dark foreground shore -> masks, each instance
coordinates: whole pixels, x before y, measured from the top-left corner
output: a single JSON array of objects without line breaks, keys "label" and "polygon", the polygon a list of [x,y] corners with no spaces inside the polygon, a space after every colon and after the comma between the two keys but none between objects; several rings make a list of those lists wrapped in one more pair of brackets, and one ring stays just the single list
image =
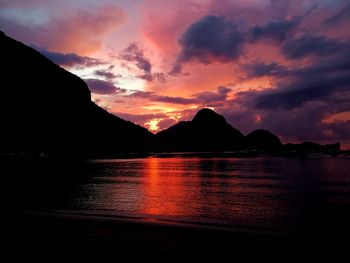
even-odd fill
[{"label": "dark foreground shore", "polygon": [[303,237],[257,232],[239,231],[225,228],[150,221],[138,219],[119,218],[102,216],[50,212],[14,211],[4,210],[0,212],[1,220],[0,228],[1,234],[1,257],[8,260],[1,262],[129,262],[137,260],[158,261],[166,262],[173,261],[187,262],[195,260],[209,260],[217,262],[257,262],[263,260],[278,262],[328,260],[332,262],[337,262],[347,255],[349,240],[346,236],[340,237],[329,236],[317,237]]}]

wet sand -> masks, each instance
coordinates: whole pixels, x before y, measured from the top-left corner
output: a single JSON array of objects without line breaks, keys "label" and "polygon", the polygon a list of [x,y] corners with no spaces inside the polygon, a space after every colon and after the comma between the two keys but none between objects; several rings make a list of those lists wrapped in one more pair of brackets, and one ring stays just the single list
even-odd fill
[{"label": "wet sand", "polygon": [[335,262],[346,254],[350,239],[345,236],[339,237],[330,236],[316,237],[305,237],[258,232],[243,231],[213,226],[206,226],[125,218],[78,214],[71,214],[59,212],[1,210],[0,215],[2,220],[0,227],[2,243],[2,257],[10,258],[9,262],[14,262],[34,260],[33,262],[129,262],[136,260],[159,261],[165,262],[178,261],[208,260],[218,262],[254,262],[265,260],[276,262],[282,262],[327,259]]}]

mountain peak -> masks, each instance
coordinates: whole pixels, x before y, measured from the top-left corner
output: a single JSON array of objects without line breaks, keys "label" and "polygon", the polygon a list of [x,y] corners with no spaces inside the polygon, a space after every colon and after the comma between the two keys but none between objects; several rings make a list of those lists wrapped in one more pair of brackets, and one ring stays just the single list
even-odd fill
[{"label": "mountain peak", "polygon": [[248,147],[252,149],[269,150],[275,150],[280,148],[282,144],[281,143],[279,138],[274,134],[269,131],[263,129],[259,129],[252,132],[246,136],[246,141],[248,145]]},{"label": "mountain peak", "polygon": [[195,123],[226,123],[226,122],[225,118],[221,115],[215,112],[215,111],[208,108],[204,108],[199,111],[196,114],[192,121]]},{"label": "mountain peak", "polygon": [[63,156],[93,157],[111,155],[127,152],[142,152],[148,149],[153,137],[146,129],[121,119],[109,113],[91,101],[90,92],[86,83],[77,76],[60,67],[33,49],[7,36],[0,31],[0,63],[2,71],[1,93],[4,98],[0,104],[0,118],[1,122],[0,139],[0,152],[9,153],[43,152],[53,156]]}]

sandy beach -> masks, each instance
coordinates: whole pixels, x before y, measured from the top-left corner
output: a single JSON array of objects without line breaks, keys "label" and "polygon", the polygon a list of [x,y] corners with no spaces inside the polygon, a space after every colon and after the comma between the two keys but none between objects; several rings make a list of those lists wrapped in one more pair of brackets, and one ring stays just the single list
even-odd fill
[{"label": "sandy beach", "polygon": [[253,262],[265,260],[282,262],[292,260],[302,260],[329,259],[333,261],[345,255],[348,242],[344,237],[313,237],[309,238],[259,232],[240,231],[226,228],[145,220],[81,214],[72,214],[54,211],[20,211],[2,210],[1,215],[2,257],[11,258],[10,262],[27,261],[32,260],[43,262],[69,262],[74,260],[80,262],[128,262],[136,260],[169,261],[185,261],[210,259],[216,262]]}]

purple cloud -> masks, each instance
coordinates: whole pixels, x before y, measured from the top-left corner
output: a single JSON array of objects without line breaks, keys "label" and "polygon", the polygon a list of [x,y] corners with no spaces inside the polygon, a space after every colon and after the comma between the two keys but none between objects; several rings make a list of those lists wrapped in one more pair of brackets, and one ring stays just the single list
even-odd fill
[{"label": "purple cloud", "polygon": [[248,79],[249,78],[253,78],[267,76],[281,75],[285,73],[287,69],[286,68],[286,67],[280,64],[275,62],[267,64],[258,62],[259,63],[253,63],[245,65],[243,67],[247,74]]},{"label": "purple cloud", "polygon": [[340,10],[330,17],[325,20],[325,24],[328,25],[332,25],[330,26],[336,25],[340,23],[345,20],[349,20],[350,18],[350,3],[347,3],[347,4],[340,9]]},{"label": "purple cloud", "polygon": [[324,56],[328,56],[338,54],[350,50],[350,44],[340,40],[329,39],[323,36],[304,35],[298,38],[291,39],[284,43],[282,47],[282,52],[287,58],[292,59],[297,59],[309,56],[317,56],[321,57]]},{"label": "purple cloud", "polygon": [[212,103],[222,102],[226,100],[227,96],[231,91],[231,89],[221,86],[223,87],[218,87],[217,92],[204,92],[193,94],[190,98],[178,97],[166,96],[160,95],[154,92],[136,91],[127,96],[130,97],[146,99],[151,101],[155,101],[160,102],[183,105],[198,104],[205,106],[211,106],[216,105]]},{"label": "purple cloud", "polygon": [[255,42],[263,40],[269,40],[278,42],[282,42],[287,39],[287,38],[292,32],[299,24],[300,23],[300,19],[298,18],[294,18],[296,19],[288,20],[269,21],[267,24],[262,26],[258,25],[251,28],[250,35],[250,41]]},{"label": "purple cloud", "polygon": [[130,62],[134,62],[136,66],[146,74],[151,74],[152,68],[152,66],[149,59],[145,57],[143,50],[141,49],[137,43],[132,43],[125,49],[119,54],[120,59],[125,60]]},{"label": "purple cloud", "polygon": [[95,70],[94,74],[100,77],[103,77],[108,80],[112,80],[118,77],[118,75],[116,75],[112,72],[110,70],[114,67],[108,67],[110,68],[103,70],[105,69]]},{"label": "purple cloud", "polygon": [[156,80],[162,83],[166,82],[166,74],[164,73],[152,73],[152,65],[149,59],[145,56],[144,51],[137,43],[132,43],[125,49],[119,54],[119,59],[125,60],[126,61],[135,63],[136,67],[144,73],[138,76],[138,77],[147,81],[151,82],[154,80]]},{"label": "purple cloud", "polygon": [[129,95],[128,96],[128,97],[132,97],[146,99],[153,101],[168,103],[175,104],[187,105],[196,103],[196,100],[190,98],[176,97],[167,96],[159,95],[153,92],[137,91],[135,91],[135,92]]},{"label": "purple cloud", "polygon": [[229,20],[222,16],[207,15],[202,18],[188,27],[179,40],[179,43],[182,49],[170,74],[178,74],[181,70],[181,65],[186,62],[193,61],[197,61],[201,63],[208,64],[212,62],[213,58],[222,60],[223,61],[228,61],[236,59],[242,54],[244,39],[243,35],[233,21]]},{"label": "purple cloud", "polygon": [[203,92],[195,94],[194,93],[194,98],[197,102],[198,103],[205,106],[213,106],[217,105],[214,103],[223,102],[227,99],[228,94],[233,90],[222,86],[217,88],[217,92]]},{"label": "purple cloud", "polygon": [[98,79],[85,79],[85,81],[87,84],[89,88],[92,93],[106,95],[118,93],[125,93],[126,91],[127,90],[117,87],[115,87],[114,84],[108,81],[106,81]]},{"label": "purple cloud", "polygon": [[53,52],[39,47],[35,45],[31,45],[31,46],[43,55],[49,59],[53,62],[61,66],[67,67],[82,66],[88,67],[105,64],[100,60],[84,56],[80,56],[76,54],[72,53],[65,53]]}]

